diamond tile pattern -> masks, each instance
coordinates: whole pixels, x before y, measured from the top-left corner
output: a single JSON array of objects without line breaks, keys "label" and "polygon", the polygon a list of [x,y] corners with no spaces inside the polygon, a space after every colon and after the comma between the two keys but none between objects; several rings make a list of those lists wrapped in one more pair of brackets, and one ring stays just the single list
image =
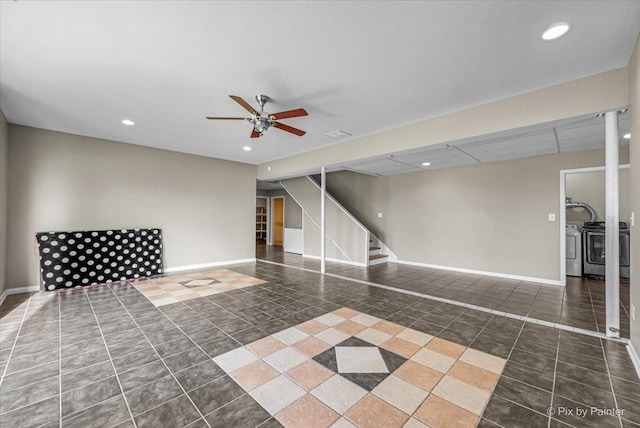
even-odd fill
[{"label": "diamond tile pattern", "polygon": [[180,282],[180,284],[181,284],[187,287],[196,287],[206,285],[210,285],[215,284],[221,282],[211,278],[204,278],[202,279],[192,280]]},{"label": "diamond tile pattern", "polygon": [[339,374],[348,373],[388,373],[389,371],[377,347],[360,347],[336,346],[335,349],[337,366]]},{"label": "diamond tile pattern", "polygon": [[153,303],[157,307],[179,302],[186,301],[239,289],[256,285],[264,285],[266,281],[227,269],[218,269],[170,277],[154,278],[131,282],[132,285]]},{"label": "diamond tile pattern", "polygon": [[[435,406],[445,412],[457,411],[469,421],[477,421],[487,403],[503,366],[502,359],[477,351],[466,352],[467,347],[417,331],[346,307],[342,307],[295,326],[287,328],[214,359],[226,371],[271,415],[286,426],[328,426],[337,421],[338,425],[372,426],[401,426],[416,414],[411,423],[418,426],[421,420],[437,421],[440,413],[426,410]],[[319,337],[335,342],[339,339],[346,339],[332,345],[321,341],[330,348],[312,358],[296,349],[296,345],[312,340],[320,342]],[[361,325],[365,330],[350,327],[352,334],[332,328],[345,322]],[[319,325],[328,326],[313,337],[306,333],[318,330]],[[432,395],[438,396],[426,404],[425,400]],[[255,371],[255,375],[249,379],[246,375]],[[466,363],[457,359],[464,355]],[[455,365],[450,376],[446,374]],[[392,348],[405,355],[394,353]],[[247,355],[254,355],[258,362]],[[278,371],[284,375],[275,377]],[[231,374],[230,368],[237,370]]]}]

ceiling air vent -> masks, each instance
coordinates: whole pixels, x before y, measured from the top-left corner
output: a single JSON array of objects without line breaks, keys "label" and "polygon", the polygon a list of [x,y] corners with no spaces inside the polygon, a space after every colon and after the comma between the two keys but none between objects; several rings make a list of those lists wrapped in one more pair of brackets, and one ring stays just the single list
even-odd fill
[{"label": "ceiling air vent", "polygon": [[336,130],[326,134],[327,137],[337,140],[343,139],[351,136],[352,134],[346,132],[341,130]]}]

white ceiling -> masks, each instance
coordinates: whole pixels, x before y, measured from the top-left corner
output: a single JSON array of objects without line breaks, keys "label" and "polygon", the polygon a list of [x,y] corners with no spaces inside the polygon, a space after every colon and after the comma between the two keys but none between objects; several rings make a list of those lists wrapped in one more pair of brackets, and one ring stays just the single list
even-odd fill
[{"label": "white ceiling", "polygon": [[[429,147],[332,166],[331,171],[345,169],[373,175],[390,175],[470,165],[576,151],[605,148],[605,129],[604,118],[590,116],[570,119],[487,135],[467,139]],[[619,118],[619,144],[628,145],[630,141],[622,137],[631,129],[627,112]],[[422,162],[431,162],[430,166],[423,166]]]},{"label": "white ceiling", "polygon": [[[260,163],[337,143],[324,135],[339,128],[357,137],[627,65],[640,25],[640,1],[601,1],[579,2],[539,1],[402,2],[398,1],[293,2],[279,1],[233,2],[70,1],[0,2],[0,105],[9,122],[250,163]],[[249,140],[250,124],[239,121],[213,122],[203,119],[206,115],[243,116],[245,112],[226,95],[240,95],[249,101],[260,92],[275,99],[268,112],[305,107],[311,116],[284,121],[309,132],[302,139],[273,128],[260,140]],[[552,42],[542,42],[540,35],[549,24],[566,20],[574,25],[568,36]],[[460,156],[437,152],[450,162],[460,162]],[[125,127],[119,122],[126,117],[137,122],[135,127]],[[251,152],[241,151],[244,145],[254,146]],[[552,149],[553,138],[543,141]]]}]

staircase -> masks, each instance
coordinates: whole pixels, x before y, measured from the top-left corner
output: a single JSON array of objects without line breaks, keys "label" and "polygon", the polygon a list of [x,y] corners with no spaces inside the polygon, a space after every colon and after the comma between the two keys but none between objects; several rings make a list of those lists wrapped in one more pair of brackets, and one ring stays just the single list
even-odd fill
[{"label": "staircase", "polygon": [[[347,210],[327,192],[326,207],[326,259],[335,262],[367,267],[397,260],[395,256],[387,247]],[[321,190],[316,177],[307,176],[281,181],[282,186],[303,210],[302,234],[303,238],[303,249],[302,253],[304,257],[318,258],[320,254],[320,201]]]},{"label": "staircase", "polygon": [[382,254],[381,247],[373,245],[373,240],[369,240],[371,244],[369,248],[369,266],[371,266],[386,263],[388,260],[388,254]]}]

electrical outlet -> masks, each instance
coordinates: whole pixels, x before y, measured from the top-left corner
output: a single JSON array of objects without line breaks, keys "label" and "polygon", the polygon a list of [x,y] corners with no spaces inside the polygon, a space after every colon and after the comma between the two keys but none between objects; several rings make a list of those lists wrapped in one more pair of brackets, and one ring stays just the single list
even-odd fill
[{"label": "electrical outlet", "polygon": [[383,214],[382,212],[378,212],[377,214],[378,218],[383,218]]}]

